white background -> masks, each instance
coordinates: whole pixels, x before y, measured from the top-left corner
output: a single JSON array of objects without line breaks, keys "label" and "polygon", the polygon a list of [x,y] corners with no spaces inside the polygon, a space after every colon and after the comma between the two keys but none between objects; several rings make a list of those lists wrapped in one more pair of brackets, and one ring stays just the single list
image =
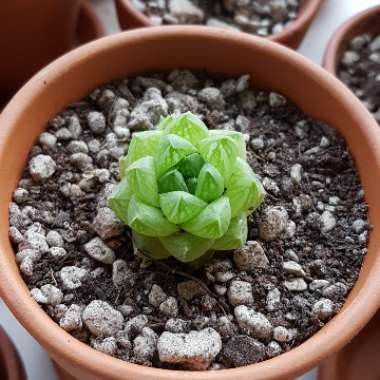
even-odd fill
[{"label": "white background", "polygon": [[[307,34],[299,50],[299,52],[318,63],[321,62],[324,50],[331,35],[338,26],[351,16],[371,6],[380,4],[380,0],[325,0],[325,3],[318,17],[314,22]],[[39,345],[23,328],[14,318],[0,299],[0,325],[2,325],[14,341],[20,353],[28,375],[28,380],[57,380],[50,361],[47,355]],[[93,0],[96,5],[98,13],[104,19],[108,33],[118,32],[118,30],[114,7],[112,0]],[[316,379],[316,369],[298,379],[299,380],[312,380]]]}]

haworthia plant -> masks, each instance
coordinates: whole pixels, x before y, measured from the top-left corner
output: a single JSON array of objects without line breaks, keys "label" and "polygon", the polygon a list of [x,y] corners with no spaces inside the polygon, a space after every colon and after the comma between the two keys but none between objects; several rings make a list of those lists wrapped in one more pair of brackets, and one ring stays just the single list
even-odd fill
[{"label": "haworthia plant", "polygon": [[170,116],[162,120],[155,130],[135,133],[130,144],[127,156],[120,160],[120,174],[121,180],[108,200],[109,205],[120,219],[132,229],[135,246],[146,255],[154,259],[162,259],[172,256],[184,263],[194,262],[209,255],[211,251],[236,249],[245,244],[247,237],[247,216],[260,206],[265,196],[265,190],[246,160],[246,146],[242,133],[224,130],[209,130],[202,120],[189,112],[178,116]]}]

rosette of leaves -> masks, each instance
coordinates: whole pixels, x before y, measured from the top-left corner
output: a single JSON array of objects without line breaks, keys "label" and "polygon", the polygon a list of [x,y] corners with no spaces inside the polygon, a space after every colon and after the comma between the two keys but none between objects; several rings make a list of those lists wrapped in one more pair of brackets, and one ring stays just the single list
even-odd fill
[{"label": "rosette of leaves", "polygon": [[135,133],[130,143],[127,155],[120,160],[120,182],[108,200],[109,205],[120,219],[132,229],[134,245],[146,255],[154,259],[162,259],[172,256],[182,262],[194,262],[212,251],[237,249],[246,243],[247,235],[247,216],[261,205],[265,195],[265,190],[246,160],[246,145],[243,135],[239,132],[227,130],[209,130],[202,120],[191,113],[187,113],[177,116],[170,116],[160,122],[157,129]]}]

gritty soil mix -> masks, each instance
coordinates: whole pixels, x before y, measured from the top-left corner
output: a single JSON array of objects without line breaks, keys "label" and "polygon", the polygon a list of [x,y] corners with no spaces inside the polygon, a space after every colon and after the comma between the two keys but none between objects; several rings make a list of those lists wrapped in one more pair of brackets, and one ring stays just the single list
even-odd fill
[{"label": "gritty soil mix", "polygon": [[[322,122],[307,117],[281,94],[248,89],[250,77],[226,78],[180,70],[166,74],[152,74],[109,83],[95,90],[80,102],[71,105],[50,122],[31,150],[26,167],[10,204],[10,235],[22,274],[34,298],[61,327],[97,350],[127,361],[155,367],[204,370],[243,366],[271,358],[299,345],[316,332],[339,311],[358,276],[366,252],[368,231],[367,208],[354,163],[342,137],[333,129]],[[129,229],[123,226],[107,206],[106,199],[119,179],[118,159],[125,154],[132,132],[153,128],[161,116],[188,111],[201,116],[208,127],[242,131],[247,141],[249,163],[261,179],[268,194],[262,207],[249,218],[249,237],[246,246],[233,252],[217,253],[205,267],[196,269],[171,259],[154,263],[135,254]]]},{"label": "gritty soil mix", "polygon": [[350,42],[347,48],[343,54],[338,69],[338,74],[340,79],[361,99],[363,103],[373,115],[380,125],[380,34],[375,35],[367,34],[363,34],[354,37]]},{"label": "gritty soil mix", "polygon": [[205,24],[209,26],[213,26],[239,30],[258,35],[263,36],[279,33],[297,18],[301,2],[298,0],[268,0],[252,1],[230,0],[217,1],[191,0],[152,0],[148,1],[136,0],[132,0],[132,4],[140,11],[144,13],[154,25],[171,24]]}]

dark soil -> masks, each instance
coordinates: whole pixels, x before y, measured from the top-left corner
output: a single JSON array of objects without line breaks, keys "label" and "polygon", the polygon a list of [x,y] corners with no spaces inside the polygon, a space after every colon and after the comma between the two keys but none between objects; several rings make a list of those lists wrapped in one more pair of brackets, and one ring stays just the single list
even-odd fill
[{"label": "dark soil", "polygon": [[[169,74],[154,74],[106,84],[81,101],[70,106],[49,123],[46,130],[58,140],[50,145],[41,137],[31,151],[29,160],[41,154],[49,156],[57,163],[55,173],[41,183],[32,179],[27,165],[10,208],[11,235],[16,253],[28,248],[38,249],[27,231],[37,232],[50,242],[46,235],[52,229],[61,235],[66,253],[60,259],[51,254],[51,248],[41,248],[41,257],[32,261],[32,274],[20,267],[29,289],[39,289],[48,283],[63,291],[63,298],[56,301],[39,301],[52,318],[77,337],[99,350],[129,361],[153,366],[172,368],[171,364],[160,362],[155,346],[146,356],[137,353],[135,336],[140,336],[141,328],[128,335],[129,345],[120,339],[120,331],[105,339],[89,330],[87,322],[69,330],[61,320],[73,303],[83,309],[93,300],[103,300],[122,312],[125,323],[135,316],[147,315],[149,327],[159,336],[166,330],[174,331],[166,322],[171,318],[184,320],[179,330],[184,332],[212,327],[220,334],[223,344],[221,352],[210,365],[214,369],[244,365],[270,358],[299,345],[311,336],[339,311],[358,277],[366,249],[368,232],[367,209],[354,163],[343,139],[337,132],[322,122],[305,116],[298,107],[280,95],[248,89],[248,77],[229,79],[184,71],[176,71]],[[264,205],[249,218],[249,240],[259,242],[269,263],[243,271],[231,252],[217,253],[207,266],[197,270],[170,259],[163,262],[150,262],[135,255],[128,228],[105,241],[119,259],[126,260],[128,275],[122,283],[115,281],[115,267],[93,259],[84,251],[84,244],[98,235],[93,221],[100,208],[105,207],[111,184],[118,182],[118,159],[127,149],[129,138],[121,137],[120,129],[134,131],[153,127],[162,114],[191,111],[202,116],[209,128],[236,129],[246,134],[250,165],[261,178],[268,193]],[[270,322],[264,335],[243,327],[237,320],[236,309],[238,304],[245,304]],[[282,207],[282,214],[286,214],[286,230],[279,231],[270,241],[260,229],[273,207]],[[168,297],[173,296],[179,307],[173,313],[150,302],[149,295],[153,285],[159,285]],[[228,296],[233,282],[237,280],[252,284],[253,302],[233,301]],[[62,282],[62,268],[70,266],[86,270],[79,287],[70,291]],[[96,133],[89,126],[88,117],[89,111],[97,111],[104,115],[106,125],[104,130]],[[73,141],[85,142],[84,154],[92,158],[72,158]],[[189,280],[195,280],[196,290],[193,298],[177,285]],[[73,118],[79,118],[80,132]]]}]

